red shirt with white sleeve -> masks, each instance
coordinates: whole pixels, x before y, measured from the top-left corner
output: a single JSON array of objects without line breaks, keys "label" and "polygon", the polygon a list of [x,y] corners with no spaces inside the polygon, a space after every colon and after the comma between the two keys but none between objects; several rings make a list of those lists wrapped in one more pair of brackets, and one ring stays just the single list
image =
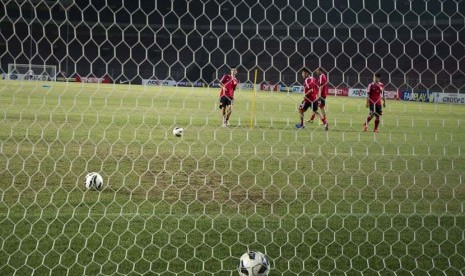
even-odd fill
[{"label": "red shirt with white sleeve", "polygon": [[238,82],[237,78],[234,77],[230,75],[225,75],[221,78],[220,82],[225,86],[221,89],[220,93],[220,97],[225,96],[232,99],[233,97],[234,99],[234,92]]},{"label": "red shirt with white sleeve", "polygon": [[304,92],[305,96],[304,97],[304,101],[309,102],[314,102],[317,100],[318,94],[318,83],[316,79],[314,77],[310,76],[304,80]]},{"label": "red shirt with white sleeve", "polygon": [[367,93],[369,101],[369,104],[373,104],[379,106],[383,105],[382,104],[382,101],[384,85],[382,82],[373,82],[371,83],[370,83],[367,89]]}]

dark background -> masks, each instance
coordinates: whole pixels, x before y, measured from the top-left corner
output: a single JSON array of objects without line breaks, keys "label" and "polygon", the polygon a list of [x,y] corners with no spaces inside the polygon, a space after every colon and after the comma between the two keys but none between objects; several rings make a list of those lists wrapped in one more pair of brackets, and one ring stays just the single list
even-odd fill
[{"label": "dark background", "polygon": [[228,65],[240,65],[240,81],[253,81],[253,70],[259,68],[259,81],[281,82],[288,85],[300,82],[298,70],[305,66],[313,70],[320,65],[328,72],[329,80],[333,86],[365,86],[375,71],[383,72],[385,82],[393,88],[405,87],[438,89],[446,91],[465,91],[465,1],[353,0],[288,0],[232,0],[228,1],[210,0],[196,1],[174,0],[155,1],[117,0],[98,1],[80,0],[45,1],[32,0],[2,1],[0,11],[0,55],[1,69],[6,73],[8,62],[56,65],[69,76],[76,74],[83,76],[93,75],[99,77],[107,74],[116,81],[128,80],[132,83],[140,83],[141,78],[173,79],[179,81],[202,81],[210,83],[226,72]]}]

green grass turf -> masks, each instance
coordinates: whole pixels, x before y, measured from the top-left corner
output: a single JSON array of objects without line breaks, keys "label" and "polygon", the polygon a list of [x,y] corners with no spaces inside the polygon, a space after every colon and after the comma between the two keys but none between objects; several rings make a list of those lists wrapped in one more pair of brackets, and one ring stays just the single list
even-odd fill
[{"label": "green grass turf", "polygon": [[[381,133],[361,132],[361,125],[367,113],[363,100],[340,97],[328,99],[330,131],[326,132],[317,123],[297,131],[293,125],[298,122],[297,107],[302,97],[296,94],[258,92],[255,101],[254,127],[250,128],[252,91],[238,92],[230,128],[221,128],[216,89],[51,83],[51,88],[38,83],[2,81],[0,85],[0,245],[0,275],[235,275],[238,258],[247,248],[266,252],[273,264],[271,275],[343,275],[415,275],[436,274],[459,275],[465,273],[465,218],[464,214],[465,140],[465,106],[389,101],[382,120]],[[83,179],[88,171],[98,171],[104,176],[105,186],[102,192],[84,190]],[[175,125],[185,127],[184,138],[176,138],[170,132]]]}]

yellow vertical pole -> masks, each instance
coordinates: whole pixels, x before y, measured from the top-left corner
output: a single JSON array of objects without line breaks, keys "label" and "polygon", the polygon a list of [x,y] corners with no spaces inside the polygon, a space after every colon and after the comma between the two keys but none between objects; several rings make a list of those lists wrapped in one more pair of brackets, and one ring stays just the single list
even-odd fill
[{"label": "yellow vertical pole", "polygon": [[257,81],[258,69],[255,69],[254,78],[254,85],[252,99],[251,113],[250,124],[250,128],[254,127],[253,126],[254,114],[255,105],[255,101],[257,85],[256,86]]}]

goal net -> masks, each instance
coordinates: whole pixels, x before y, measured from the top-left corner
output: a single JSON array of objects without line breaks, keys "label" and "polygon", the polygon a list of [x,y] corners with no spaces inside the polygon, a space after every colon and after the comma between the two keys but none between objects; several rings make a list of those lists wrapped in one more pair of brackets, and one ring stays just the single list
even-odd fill
[{"label": "goal net", "polygon": [[[432,0],[424,1],[353,0],[349,1],[206,0],[200,1],[134,1],[122,0],[88,1],[3,0],[0,4],[0,64],[4,79],[0,80],[0,275],[238,275],[239,258],[250,249],[264,253],[271,264],[270,275],[465,275],[465,61],[463,54],[465,35],[465,1]],[[301,122],[299,110],[303,99],[303,67],[315,77],[318,66],[328,79],[326,110],[327,131],[318,115],[311,121],[312,107],[308,107]],[[219,83],[224,74],[231,74],[231,66],[237,66],[237,84],[230,121],[224,123],[219,101]],[[379,71],[387,105],[372,105],[372,111],[383,115],[368,122],[367,88]],[[68,82],[11,81],[13,75],[24,77],[32,69],[34,79],[53,78],[61,71]],[[102,175],[102,190],[87,189],[83,182],[89,173],[88,185],[100,179],[92,171]],[[172,135],[175,127],[183,128],[182,136]]]},{"label": "goal net", "polygon": [[23,64],[18,64],[14,63],[12,64],[8,64],[8,70],[7,79],[14,80],[29,80],[31,81],[35,80],[42,81],[52,81],[56,80],[57,74],[56,66],[52,65]]}]

